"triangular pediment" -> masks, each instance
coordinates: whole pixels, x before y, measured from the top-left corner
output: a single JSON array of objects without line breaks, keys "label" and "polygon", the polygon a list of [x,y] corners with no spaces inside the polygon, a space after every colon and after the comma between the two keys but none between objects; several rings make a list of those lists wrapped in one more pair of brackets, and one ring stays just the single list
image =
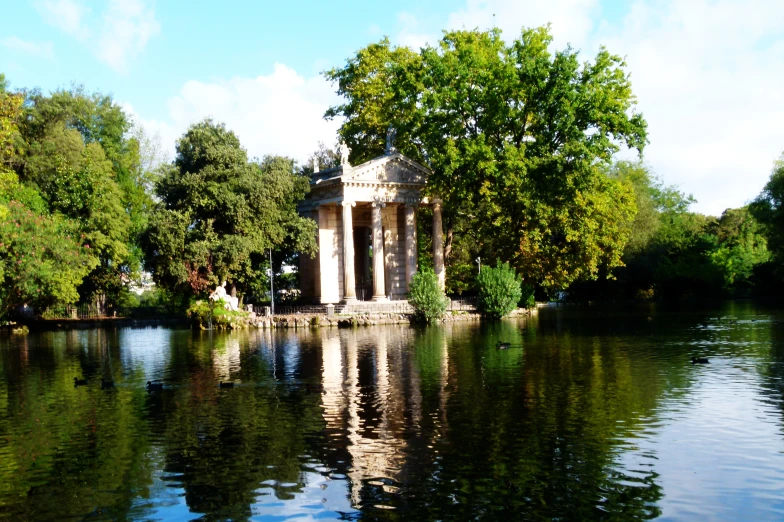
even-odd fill
[{"label": "triangular pediment", "polygon": [[399,153],[395,153],[374,159],[352,168],[349,172],[345,172],[342,177],[343,181],[412,184],[425,184],[429,170],[423,166]]}]

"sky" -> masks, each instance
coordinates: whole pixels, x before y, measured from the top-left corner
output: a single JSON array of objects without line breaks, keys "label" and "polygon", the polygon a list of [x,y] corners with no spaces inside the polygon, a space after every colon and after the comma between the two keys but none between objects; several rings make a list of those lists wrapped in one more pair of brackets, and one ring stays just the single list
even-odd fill
[{"label": "sky", "polygon": [[487,0],[360,2],[226,0],[222,2],[147,0],[20,0],[4,2],[0,36],[0,68],[13,87],[39,87],[46,92],[74,84],[112,95],[149,134],[159,134],[163,147],[173,158],[175,141],[191,124],[209,116],[234,130],[251,156],[286,154],[303,162],[320,141],[333,146],[339,122],[323,120],[324,110],[340,100],[320,72],[341,65],[360,48],[387,35],[396,44],[417,47],[438,41],[443,30],[499,27],[508,40],[518,36],[522,28],[551,24],[555,50],[570,45],[589,61],[601,46],[626,59],[639,109],[649,123],[649,141],[643,159],[663,181],[698,199],[692,210],[714,215],[749,202],[763,189],[776,159],[784,152],[784,0]]}]

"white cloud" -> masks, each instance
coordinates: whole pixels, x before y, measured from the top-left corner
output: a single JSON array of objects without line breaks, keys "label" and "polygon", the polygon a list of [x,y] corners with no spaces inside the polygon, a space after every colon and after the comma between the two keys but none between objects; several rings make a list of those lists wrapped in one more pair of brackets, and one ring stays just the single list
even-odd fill
[{"label": "white cloud", "polygon": [[155,14],[153,9],[140,0],[109,0],[107,9],[104,14],[97,54],[100,59],[118,71],[127,72],[128,59],[133,59],[144,50],[150,38],[160,32],[160,26],[155,18]]},{"label": "white cloud", "polygon": [[137,57],[145,48],[149,40],[160,32],[160,25],[156,19],[153,7],[144,0],[108,0],[104,2],[105,7],[100,15],[95,14],[79,0],[42,0],[34,4],[45,22],[62,30],[90,49],[96,57],[116,71],[124,74],[128,72],[129,62]]},{"label": "white cloud", "polygon": [[35,7],[46,23],[59,28],[72,36],[82,39],[87,36],[86,29],[82,24],[84,18],[90,10],[87,7],[75,0],[42,0],[35,3]]},{"label": "white cloud", "polygon": [[212,82],[189,81],[183,85],[178,95],[168,101],[169,117],[167,122],[136,118],[149,133],[160,133],[164,146],[174,158],[174,143],[190,125],[208,117],[226,124],[228,128],[236,133],[251,157],[261,157],[266,154],[288,155],[302,162],[316,149],[320,140],[330,147],[335,144],[339,123],[324,121],[323,115],[327,108],[339,100],[331,86],[321,75],[305,78],[292,69],[282,64],[276,64],[270,75],[253,78],[236,78]]},{"label": "white cloud", "polygon": [[31,55],[47,58],[53,58],[53,47],[51,42],[36,42],[26,41],[14,36],[9,36],[0,41],[0,45],[13,50],[19,50]]},{"label": "white cloud", "polygon": [[727,207],[741,206],[757,195],[766,181],[774,160],[784,148],[784,20],[784,3],[777,0],[703,0],[683,1],[637,0],[634,4],[621,6],[626,12],[613,18],[596,0],[555,0],[548,2],[533,0],[467,0],[463,7],[449,15],[449,28],[500,27],[507,38],[516,38],[521,28],[551,23],[557,49],[570,42],[587,59],[603,44],[612,52],[626,57],[639,107],[649,123],[650,144],[645,153],[647,161],[667,184],[676,184],[698,199],[697,211],[719,215]]}]

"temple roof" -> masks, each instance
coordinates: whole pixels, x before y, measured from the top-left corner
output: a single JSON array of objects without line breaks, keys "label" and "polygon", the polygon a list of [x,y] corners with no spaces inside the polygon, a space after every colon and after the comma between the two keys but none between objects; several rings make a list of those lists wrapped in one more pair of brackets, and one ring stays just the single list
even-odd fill
[{"label": "temple roof", "polygon": [[391,202],[411,202],[419,199],[419,193],[425,185],[430,172],[428,168],[396,151],[378,157],[356,166],[344,165],[313,173],[311,177],[311,190],[306,199],[300,206],[301,211],[322,204],[327,204],[347,200],[359,202],[370,202],[380,200]]},{"label": "temple roof", "polygon": [[383,155],[356,166],[344,165],[313,173],[311,177],[311,186],[317,185],[338,180],[346,181],[368,181],[392,183],[425,184],[430,171],[428,168],[398,152]]}]

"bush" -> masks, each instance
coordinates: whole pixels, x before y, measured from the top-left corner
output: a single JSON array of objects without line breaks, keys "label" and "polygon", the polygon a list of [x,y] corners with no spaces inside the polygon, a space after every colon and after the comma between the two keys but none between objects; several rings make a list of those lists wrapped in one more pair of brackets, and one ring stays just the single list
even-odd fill
[{"label": "bush", "polygon": [[440,320],[445,314],[447,308],[448,300],[439,286],[438,279],[432,269],[427,268],[423,268],[413,275],[408,296],[409,303],[414,309],[415,319],[429,323]]},{"label": "bush", "polygon": [[536,307],[535,296],[535,286],[527,284],[521,284],[521,298],[519,302],[519,307],[527,309],[533,309]]},{"label": "bush", "polygon": [[522,296],[521,286],[522,280],[508,264],[497,261],[496,268],[490,267],[483,268],[477,279],[479,289],[478,308],[483,315],[496,318],[504,317],[516,308]]},{"label": "bush", "polygon": [[232,311],[225,308],[225,301],[219,299],[212,304],[208,301],[197,300],[187,311],[187,314],[194,324],[202,329],[227,329],[244,326],[246,321],[250,314],[244,311]]}]

